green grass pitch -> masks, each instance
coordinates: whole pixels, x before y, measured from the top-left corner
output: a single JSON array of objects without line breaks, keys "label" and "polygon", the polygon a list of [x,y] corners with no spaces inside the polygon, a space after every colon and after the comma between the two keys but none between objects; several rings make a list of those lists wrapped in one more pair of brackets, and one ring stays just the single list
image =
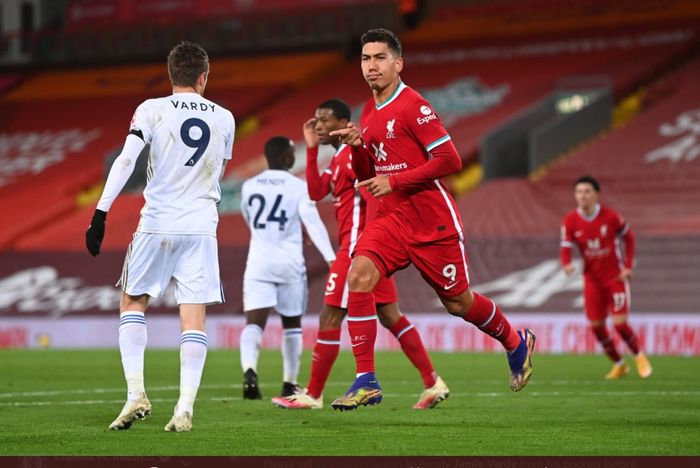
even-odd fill
[{"label": "green grass pitch", "polygon": [[[0,352],[0,455],[427,455],[700,455],[700,362],[699,358],[651,356],[655,374],[646,381],[633,374],[620,381],[603,380],[608,364],[603,356],[534,355],[534,377],[520,394],[509,391],[505,356],[497,354],[432,353],[434,364],[452,391],[450,398],[431,411],[411,410],[422,388],[418,374],[400,352],[384,352],[377,355],[378,376],[385,393],[383,404],[342,413],[331,410],[330,402],[345,391],[354,376],[352,355],[342,351],[328,382],[324,410],[300,411],[278,409],[268,401],[281,388],[281,360],[279,352],[266,351],[261,355],[260,378],[264,399],[260,401],[241,400],[241,375],[237,351],[210,351],[195,411],[192,433],[165,433],[162,428],[169,419],[178,394],[179,359],[177,350],[146,351],[146,387],[153,406],[153,415],[124,432],[107,431],[107,426],[122,408],[125,389],[118,350],[4,350]],[[308,378],[309,353],[304,353],[301,380],[304,384]]]}]

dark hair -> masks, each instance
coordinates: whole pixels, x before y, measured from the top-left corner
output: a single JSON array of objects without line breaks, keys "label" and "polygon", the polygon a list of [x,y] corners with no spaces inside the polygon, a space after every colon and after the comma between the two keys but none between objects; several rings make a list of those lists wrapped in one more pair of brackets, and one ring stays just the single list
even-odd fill
[{"label": "dark hair", "polygon": [[378,28],[376,29],[371,29],[364,33],[361,38],[361,45],[364,46],[365,44],[375,42],[386,43],[398,58],[402,56],[402,46],[400,41],[396,34],[389,30],[382,28]]},{"label": "dark hair", "polygon": [[291,148],[293,151],[294,145],[290,138],[282,136],[276,136],[269,139],[265,144],[264,149],[264,153],[268,163],[268,166],[272,169],[278,169],[284,167],[284,159],[287,152]]},{"label": "dark hair", "polygon": [[333,98],[325,101],[321,103],[318,107],[320,109],[330,109],[335,117],[339,120],[345,119],[349,121],[351,120],[351,112],[350,108],[347,103],[337,98]]},{"label": "dark hair", "polygon": [[176,86],[195,86],[197,80],[201,74],[207,72],[209,68],[208,56],[205,50],[199,45],[195,43],[187,41],[182,41],[174,47],[170,52],[167,60],[169,76],[172,84]]},{"label": "dark hair", "polygon": [[574,184],[574,187],[581,183],[585,183],[589,184],[593,187],[596,192],[600,192],[600,185],[597,179],[589,175],[583,175],[576,180]]}]

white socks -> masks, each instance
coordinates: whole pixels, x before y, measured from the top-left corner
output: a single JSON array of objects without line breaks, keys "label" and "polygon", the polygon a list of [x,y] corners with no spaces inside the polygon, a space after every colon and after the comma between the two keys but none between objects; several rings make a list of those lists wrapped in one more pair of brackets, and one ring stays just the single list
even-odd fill
[{"label": "white socks", "polygon": [[299,373],[302,349],[302,328],[290,328],[284,330],[284,336],[282,348],[283,366],[283,382],[288,382],[293,384],[297,384],[297,378]]},{"label": "white socks", "polygon": [[262,339],[263,331],[258,325],[253,324],[249,324],[244,327],[240,337],[240,354],[242,371],[245,373],[248,368],[253,369],[257,374],[257,367]]},{"label": "white socks", "polygon": [[180,396],[175,411],[175,415],[178,416],[186,412],[193,414],[193,406],[200,383],[208,348],[208,338],[205,332],[197,330],[187,330],[182,332],[181,340],[180,357],[181,366],[180,373]]},{"label": "white socks", "polygon": [[147,340],[147,331],[144,313],[133,311],[126,311],[120,315],[119,332],[119,345],[123,367],[128,389],[127,399],[132,401],[137,399],[145,392],[144,385],[144,356]]},{"label": "white socks", "polygon": [[[302,348],[302,328],[290,328],[284,330],[284,336],[282,345],[283,369],[283,381],[296,384],[300,368]],[[241,334],[240,341],[240,352],[242,372],[252,369],[257,373],[257,368],[263,334],[263,330],[257,325],[253,324],[248,324],[244,328]]]},{"label": "white socks", "polygon": [[[128,391],[127,399],[132,401],[138,399],[145,392],[144,385],[144,356],[147,340],[147,332],[144,313],[133,311],[126,311],[120,315],[119,336],[119,344]],[[181,341],[180,356],[181,367],[180,372],[180,396],[176,408],[176,416],[186,412],[193,413],[193,407],[199,386],[208,348],[208,341],[206,333],[198,330],[187,330],[182,333]]]}]

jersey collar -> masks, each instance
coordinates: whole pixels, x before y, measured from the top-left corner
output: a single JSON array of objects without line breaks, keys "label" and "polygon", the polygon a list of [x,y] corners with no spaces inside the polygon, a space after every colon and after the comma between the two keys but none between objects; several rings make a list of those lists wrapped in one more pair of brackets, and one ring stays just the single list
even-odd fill
[{"label": "jersey collar", "polygon": [[344,150],[347,145],[343,143],[344,144],[341,144],[335,152],[333,158],[334,156],[334,158]]},{"label": "jersey collar", "polygon": [[375,104],[376,108],[376,110],[380,110],[383,108],[387,106],[395,100],[403,90],[407,88],[407,86],[401,81],[400,80],[399,84],[395,90],[389,98],[388,98],[383,102],[379,104]]},{"label": "jersey collar", "polygon": [[598,215],[600,211],[601,207],[599,203],[596,203],[593,213],[589,216],[586,216],[580,208],[577,208],[577,212],[582,219],[589,222],[594,220]]}]

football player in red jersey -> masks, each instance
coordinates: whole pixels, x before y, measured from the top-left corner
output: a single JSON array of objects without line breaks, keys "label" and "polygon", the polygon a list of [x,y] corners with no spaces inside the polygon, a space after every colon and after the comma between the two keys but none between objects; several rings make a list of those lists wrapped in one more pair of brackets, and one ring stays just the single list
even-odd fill
[{"label": "football player in red jersey", "polygon": [[[320,104],[314,117],[305,122],[303,129],[307,150],[306,176],[309,195],[312,200],[319,201],[332,194],[336,218],[339,229],[339,249],[328,276],[324,305],[319,317],[319,331],[313,354],[310,380],[307,389],[292,396],[272,398],[272,402],[278,406],[290,409],[321,409],[323,404],[322,394],[326,381],[339,352],[342,321],[347,313],[348,289],[346,280],[351,260],[351,253],[372,211],[374,199],[355,187],[357,180],[352,169],[350,148],[335,137],[328,135],[331,131],[346,127],[352,115],[349,106],[340,99],[330,99]],[[399,310],[395,282],[390,278],[385,278],[378,283],[373,291],[379,320],[399,341],[404,352],[421,374],[425,388],[414,408],[419,409],[432,408],[449,396],[449,389],[435,371],[417,330]],[[328,167],[319,174],[318,161],[319,144],[332,145],[336,151]]]},{"label": "football player in red jersey", "polygon": [[[587,174],[577,179],[574,185],[574,192],[577,208],[566,215],[561,227],[560,259],[567,276],[573,274],[575,269],[571,261],[573,247],[578,246],[584,261],[584,297],[585,311],[592,330],[605,352],[614,364],[612,370],[606,375],[606,379],[618,379],[629,373],[629,368],[617,350],[606,326],[606,319],[611,313],[615,328],[635,355],[635,361],[639,375],[645,379],[652,374],[652,368],[638,341],[637,337],[628,323],[630,296],[629,281],[634,263],[635,239],[628,223],[613,209],[603,206],[598,202],[600,187],[599,182]],[[625,242],[625,253],[624,258],[620,249],[620,238]]]},{"label": "football player in red jersey", "polygon": [[372,29],[362,35],[362,72],[374,95],[364,106],[359,128],[349,122],[346,128],[330,133],[341,137],[341,142],[351,147],[353,168],[361,186],[377,199],[377,216],[364,230],[353,252],[353,261],[349,274],[348,323],[356,364],[356,380],[346,393],[331,404],[336,409],[344,410],[381,402],[382,392],[375,375],[374,352],[377,325],[373,288],[380,280],[413,263],[437,294],[449,313],[470,322],[502,343],[507,352],[511,372],[510,385],[513,391],[522,390],[532,373],[531,356],[536,338],[530,330],[516,331],[493,301],[470,290],[462,224],[456,204],[440,179],[461,169],[461,159],[449,135],[429,103],[417,92],[403,83],[399,77],[404,65],[400,41],[394,33],[385,29]]}]

